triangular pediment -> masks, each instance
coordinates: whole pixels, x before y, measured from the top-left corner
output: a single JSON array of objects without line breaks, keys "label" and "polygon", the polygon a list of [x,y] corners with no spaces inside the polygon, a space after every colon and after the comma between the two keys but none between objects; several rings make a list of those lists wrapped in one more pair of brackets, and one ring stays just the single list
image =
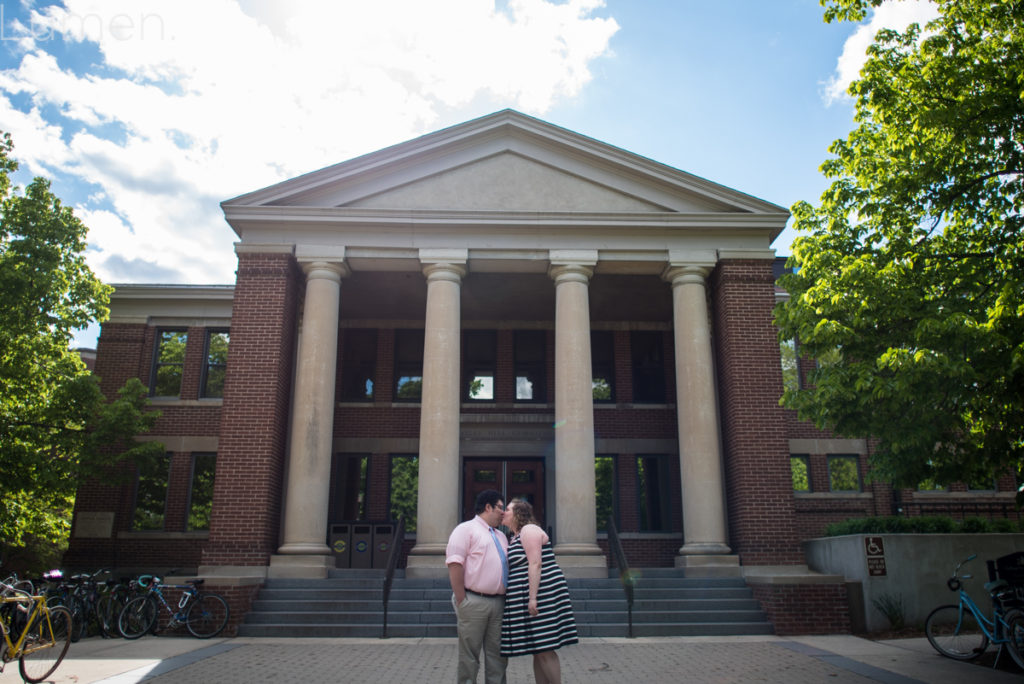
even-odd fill
[{"label": "triangular pediment", "polygon": [[[504,152],[417,180],[395,188],[349,202],[343,206],[366,208],[489,211],[598,212],[665,212],[668,208],[511,152]],[[709,207],[694,203],[694,211],[709,211]]]},{"label": "triangular pediment", "polygon": [[232,210],[261,207],[299,207],[312,209],[473,212],[527,212],[609,214],[787,214],[781,207],[511,110],[505,110],[223,202],[230,222]]}]

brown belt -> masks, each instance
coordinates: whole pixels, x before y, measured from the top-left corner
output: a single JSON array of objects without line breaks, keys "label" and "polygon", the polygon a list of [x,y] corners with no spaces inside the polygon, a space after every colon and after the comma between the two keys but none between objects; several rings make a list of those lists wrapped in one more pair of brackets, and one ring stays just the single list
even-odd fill
[{"label": "brown belt", "polygon": [[468,589],[465,589],[466,592],[472,594],[485,597],[492,598],[504,597],[504,594],[488,594]]}]

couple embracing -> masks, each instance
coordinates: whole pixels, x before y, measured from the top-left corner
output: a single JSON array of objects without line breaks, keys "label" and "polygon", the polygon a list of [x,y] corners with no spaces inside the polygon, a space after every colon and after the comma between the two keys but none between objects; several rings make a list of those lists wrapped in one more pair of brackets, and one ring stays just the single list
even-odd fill
[{"label": "couple embracing", "polygon": [[[485,684],[505,684],[507,657],[533,654],[533,669],[537,684],[559,684],[561,680],[560,664],[556,650],[562,646],[579,642],[566,581],[556,562],[549,538],[533,517],[532,507],[526,501],[512,501],[506,506],[499,491],[487,490],[477,495],[474,518],[458,525],[449,538],[446,556],[458,625],[459,651],[457,684],[475,683],[482,649],[485,655]],[[512,531],[513,537],[510,543],[504,533],[494,528],[503,525]]]}]

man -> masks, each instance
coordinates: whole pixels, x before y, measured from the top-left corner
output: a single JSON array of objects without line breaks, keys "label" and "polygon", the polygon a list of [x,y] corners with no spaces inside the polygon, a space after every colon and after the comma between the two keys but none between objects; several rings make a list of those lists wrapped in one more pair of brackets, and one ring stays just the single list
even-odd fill
[{"label": "man", "polygon": [[479,667],[481,648],[485,655],[485,684],[505,684],[507,659],[500,656],[500,634],[507,578],[507,539],[503,533],[494,529],[501,522],[504,506],[501,494],[494,490],[485,490],[477,496],[475,504],[475,517],[458,525],[449,538],[446,553],[446,558],[457,620],[459,655],[457,674],[457,684],[475,684]]}]

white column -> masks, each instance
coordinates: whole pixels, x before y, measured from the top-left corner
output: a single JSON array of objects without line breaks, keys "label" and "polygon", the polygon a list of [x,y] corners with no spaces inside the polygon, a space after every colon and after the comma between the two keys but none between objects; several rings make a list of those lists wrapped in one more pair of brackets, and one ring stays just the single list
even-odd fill
[{"label": "white column", "polygon": [[[713,263],[671,264],[663,276],[672,284],[673,293],[677,408],[683,505],[684,545],[679,551],[680,556],[713,556],[731,553],[727,540],[725,506],[717,406],[709,318],[706,296],[705,279]],[[677,561],[677,565],[718,564],[714,559]]]},{"label": "white column", "polygon": [[328,502],[332,451],[335,386],[341,278],[348,273],[344,264],[321,261],[312,261],[303,265],[306,276],[306,290],[296,370],[284,520],[284,539],[278,553],[286,555],[328,555],[330,551],[326,543]]},{"label": "white column", "polygon": [[409,556],[406,570],[409,576],[446,576],[444,557],[448,536],[459,521],[460,452],[460,396],[461,282],[466,272],[465,265],[468,255],[466,250],[421,250],[420,256],[427,282],[419,451],[419,466],[416,543]]},{"label": "white column", "polygon": [[555,342],[555,518],[556,554],[563,569],[569,576],[598,576],[607,574],[605,558],[596,542],[595,445],[594,434],[592,372],[590,345],[589,280],[597,261],[597,252],[569,253],[552,251],[549,275],[555,280],[556,296]]}]

